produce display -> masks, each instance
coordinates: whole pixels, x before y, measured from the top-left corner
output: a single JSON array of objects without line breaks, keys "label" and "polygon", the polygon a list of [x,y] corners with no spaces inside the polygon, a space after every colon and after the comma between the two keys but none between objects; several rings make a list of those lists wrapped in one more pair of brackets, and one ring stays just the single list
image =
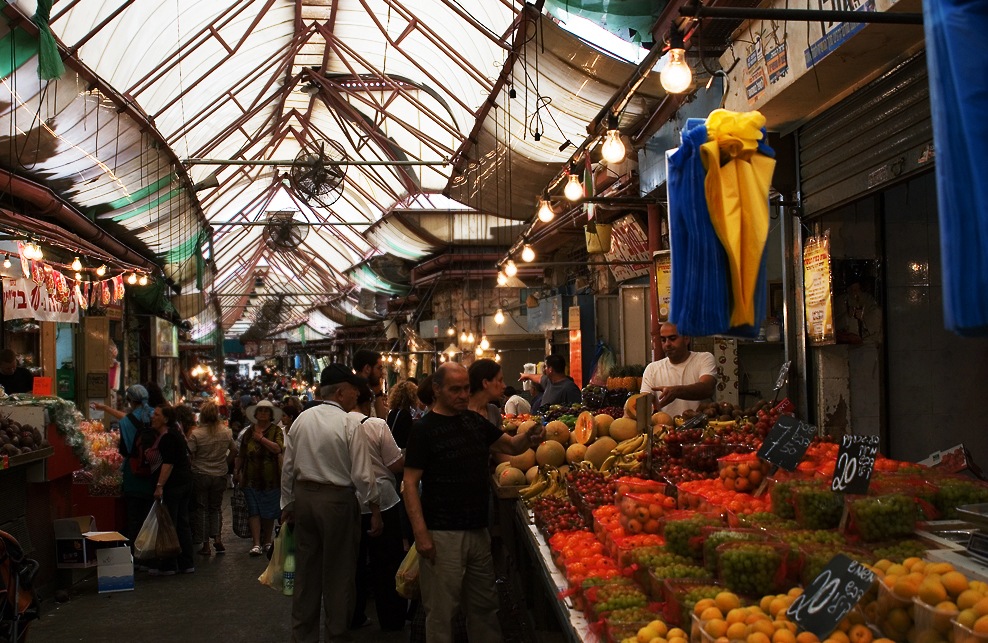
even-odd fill
[{"label": "produce display", "polygon": [[22,425],[0,411],[0,456],[13,457],[28,453],[49,446],[40,428],[26,424]]}]

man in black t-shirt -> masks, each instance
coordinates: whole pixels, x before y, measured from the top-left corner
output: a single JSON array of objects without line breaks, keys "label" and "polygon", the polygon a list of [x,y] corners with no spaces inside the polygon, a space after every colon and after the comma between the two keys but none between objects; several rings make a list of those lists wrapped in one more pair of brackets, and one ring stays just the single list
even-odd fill
[{"label": "man in black t-shirt", "polygon": [[33,391],[33,374],[27,369],[17,365],[16,355],[13,350],[5,349],[0,352],[0,386],[2,386],[6,394],[23,393],[29,393]]},{"label": "man in black t-shirt", "polygon": [[407,444],[403,490],[407,511],[420,557],[420,581],[423,606],[426,612],[426,631],[429,640],[452,640],[452,622],[457,610],[465,613],[470,643],[499,643],[502,639],[497,613],[498,599],[494,586],[494,575],[488,531],[489,455],[490,451],[519,454],[542,440],[545,431],[540,428],[511,437],[479,415],[467,410],[470,389],[467,370],[458,363],[442,364],[433,376],[434,404],[433,409],[414,425]]}]

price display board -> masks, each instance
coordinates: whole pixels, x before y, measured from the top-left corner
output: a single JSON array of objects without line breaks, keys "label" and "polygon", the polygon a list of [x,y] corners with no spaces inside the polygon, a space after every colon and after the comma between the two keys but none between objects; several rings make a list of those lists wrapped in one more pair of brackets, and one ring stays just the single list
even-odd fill
[{"label": "price display board", "polygon": [[879,445],[879,436],[844,435],[839,448],[837,460],[831,484],[831,489],[836,492],[852,494],[866,494],[869,486]]},{"label": "price display board", "polygon": [[817,433],[817,429],[812,425],[802,422],[790,416],[780,416],[775,424],[770,430],[757,454],[759,458],[789,471],[794,471],[803,457],[813,438]]},{"label": "price display board", "polygon": [[785,614],[801,628],[814,634],[821,640],[826,639],[833,631],[844,617],[852,610],[871,587],[875,578],[874,573],[861,564],[842,554],[833,557],[825,568],[790,606]]}]

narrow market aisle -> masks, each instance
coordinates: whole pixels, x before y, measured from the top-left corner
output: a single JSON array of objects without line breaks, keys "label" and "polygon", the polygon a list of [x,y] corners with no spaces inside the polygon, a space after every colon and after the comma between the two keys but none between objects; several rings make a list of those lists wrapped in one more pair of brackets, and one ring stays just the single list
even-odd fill
[{"label": "narrow market aisle", "polygon": [[[152,578],[145,572],[136,572],[134,591],[98,595],[95,572],[70,589],[68,602],[60,604],[48,599],[42,604],[42,619],[31,624],[28,640],[34,643],[60,643],[73,641],[117,643],[140,639],[156,643],[178,641],[189,643],[218,640],[281,643],[290,640],[290,619],[291,599],[259,583],[257,579],[267,564],[266,557],[249,557],[250,540],[236,537],[230,529],[229,493],[224,502],[224,542],[228,550],[223,555],[197,556],[196,573]],[[499,583],[502,604],[501,615],[505,643],[523,643],[560,640],[558,632],[536,632],[517,592],[507,589],[515,583]],[[382,632],[378,627],[372,597],[366,607],[371,624],[353,632],[355,641],[370,643],[403,643],[410,640],[410,623],[399,632]]]}]

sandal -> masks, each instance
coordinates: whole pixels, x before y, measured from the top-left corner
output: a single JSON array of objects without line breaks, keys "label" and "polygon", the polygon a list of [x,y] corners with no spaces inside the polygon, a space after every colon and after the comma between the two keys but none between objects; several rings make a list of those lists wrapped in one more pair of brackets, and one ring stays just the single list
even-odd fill
[{"label": "sandal", "polygon": [[208,548],[208,544],[198,551],[198,554],[204,556],[211,556],[211,551],[209,547]]},{"label": "sandal", "polygon": [[225,553],[225,546],[220,542],[214,542],[213,547],[215,550],[217,554],[221,554]]},{"label": "sandal", "polygon": [[249,555],[253,557],[254,556],[261,556],[263,553],[262,549],[260,545],[254,545],[249,551]]}]

